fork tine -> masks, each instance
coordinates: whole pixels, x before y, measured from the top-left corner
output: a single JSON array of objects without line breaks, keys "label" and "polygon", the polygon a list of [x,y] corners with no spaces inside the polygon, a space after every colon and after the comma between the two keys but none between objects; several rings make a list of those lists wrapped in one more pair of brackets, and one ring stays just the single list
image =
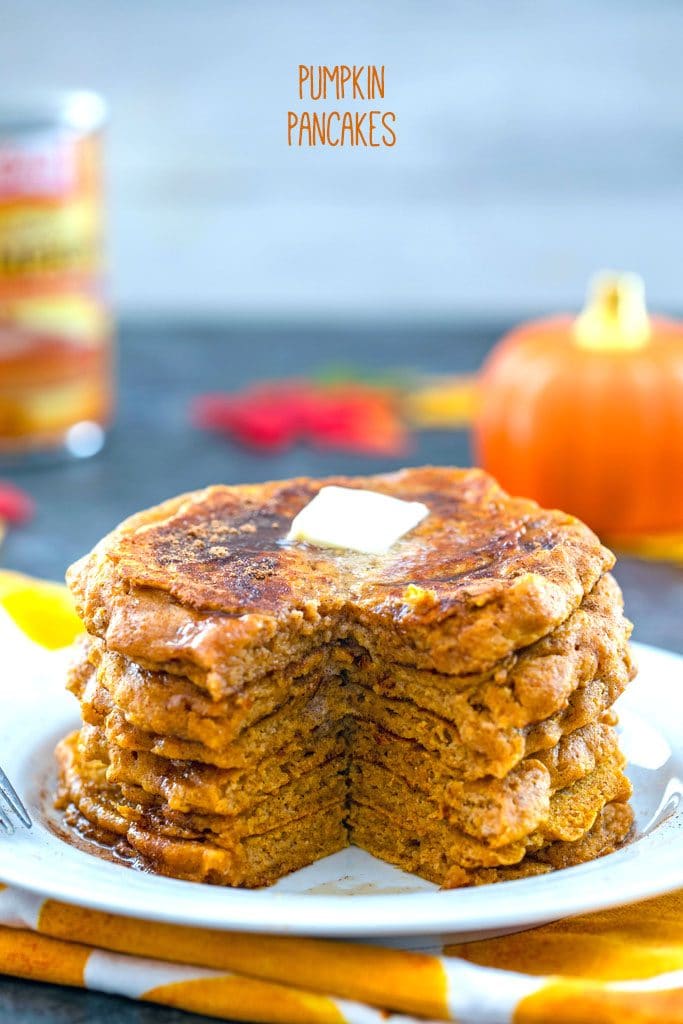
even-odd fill
[{"label": "fork tine", "polygon": [[9,806],[17,815],[21,821],[27,828],[31,828],[32,822],[30,817],[18,795],[3,770],[0,767],[0,794]]},{"label": "fork tine", "polygon": [[5,833],[10,834],[14,833],[15,830],[12,822],[8,815],[2,807],[0,807],[0,827]]}]

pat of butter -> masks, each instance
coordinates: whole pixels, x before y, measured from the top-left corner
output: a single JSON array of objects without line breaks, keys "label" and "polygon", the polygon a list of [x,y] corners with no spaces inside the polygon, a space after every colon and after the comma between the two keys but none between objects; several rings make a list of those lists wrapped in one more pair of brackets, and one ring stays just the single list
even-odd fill
[{"label": "pat of butter", "polygon": [[418,502],[410,502],[372,491],[334,486],[322,487],[309,504],[303,508],[293,520],[288,536],[289,540],[305,541],[314,545],[346,549],[371,554],[385,554],[396,541],[420,523],[429,513],[428,506]]}]

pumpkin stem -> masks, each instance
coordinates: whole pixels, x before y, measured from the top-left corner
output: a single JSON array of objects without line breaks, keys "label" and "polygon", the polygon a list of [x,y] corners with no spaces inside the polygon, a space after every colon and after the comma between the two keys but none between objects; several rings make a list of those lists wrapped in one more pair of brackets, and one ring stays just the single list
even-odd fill
[{"label": "pumpkin stem", "polygon": [[578,345],[583,348],[600,351],[637,349],[643,347],[650,337],[651,329],[645,302],[644,282],[638,274],[605,271],[600,273],[591,281],[586,306],[575,322],[575,335]]}]

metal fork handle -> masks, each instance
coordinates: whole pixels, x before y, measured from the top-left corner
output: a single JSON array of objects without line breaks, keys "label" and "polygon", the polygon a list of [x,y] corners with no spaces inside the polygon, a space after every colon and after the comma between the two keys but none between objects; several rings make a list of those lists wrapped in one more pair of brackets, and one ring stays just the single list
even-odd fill
[{"label": "metal fork handle", "polygon": [[0,830],[1,830],[8,834],[14,833],[15,829],[11,819],[5,810],[0,805]]},{"label": "metal fork handle", "polygon": [[[4,772],[0,767],[0,795],[8,806],[10,810],[14,812],[20,820],[27,828],[31,828],[32,821],[24,805]],[[11,821],[8,816],[0,806],[0,823],[5,827],[6,831],[13,831],[13,826]]]}]

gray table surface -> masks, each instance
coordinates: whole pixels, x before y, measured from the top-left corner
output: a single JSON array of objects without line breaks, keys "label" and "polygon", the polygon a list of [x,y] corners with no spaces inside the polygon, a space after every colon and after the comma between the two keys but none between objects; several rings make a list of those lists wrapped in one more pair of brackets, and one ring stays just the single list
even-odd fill
[{"label": "gray table surface", "polygon": [[[30,525],[11,533],[0,551],[3,566],[61,580],[66,567],[126,515],[179,492],[218,482],[248,482],[300,474],[363,473],[396,468],[404,461],[319,452],[303,447],[278,455],[257,455],[188,426],[188,405],[193,395],[209,390],[232,390],[258,377],[292,375],[343,362],[370,369],[406,367],[428,372],[459,372],[475,370],[506,324],[477,322],[447,326],[406,325],[278,327],[274,325],[162,323],[126,324],[121,328],[119,412],[104,452],[93,459],[41,468],[5,470],[2,474],[24,487],[37,500],[37,516]],[[175,1011],[131,1003],[118,998],[13,980],[0,980],[0,1019],[26,1024],[87,1021],[91,1024],[114,1020],[126,1024],[201,1020]],[[625,593],[628,614],[636,623],[635,638],[683,652],[683,571],[672,566],[622,558],[615,572]],[[429,431],[419,434],[410,463],[468,464],[471,460],[466,433]]]}]

